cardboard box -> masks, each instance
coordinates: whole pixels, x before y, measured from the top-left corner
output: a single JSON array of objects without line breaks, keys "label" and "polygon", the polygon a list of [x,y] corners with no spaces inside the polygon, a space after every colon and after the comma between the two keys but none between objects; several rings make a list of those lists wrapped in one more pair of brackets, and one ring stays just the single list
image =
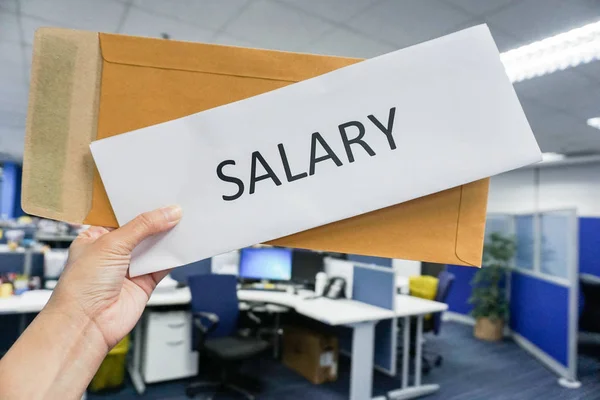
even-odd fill
[{"label": "cardboard box", "polygon": [[332,382],[337,380],[338,358],[338,341],[336,336],[311,330],[306,328],[288,326],[284,328],[283,345],[283,364],[289,368],[297,372],[314,384],[320,384],[326,382]]},{"label": "cardboard box", "polygon": [[[29,214],[75,223],[108,226],[118,226],[102,183],[94,165],[89,148],[92,141],[167,121],[263,93],[361,61],[354,59],[165,40],[53,28],[40,28],[35,35],[23,166],[22,207]],[[273,245],[441,263],[477,266],[481,265],[489,179],[484,179],[425,197],[302,232],[269,242]]]}]

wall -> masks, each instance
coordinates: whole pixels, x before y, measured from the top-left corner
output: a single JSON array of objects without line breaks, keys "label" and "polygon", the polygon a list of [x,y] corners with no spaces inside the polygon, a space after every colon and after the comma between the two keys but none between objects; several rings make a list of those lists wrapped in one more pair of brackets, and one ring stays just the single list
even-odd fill
[{"label": "wall", "polygon": [[417,275],[421,275],[421,261],[416,261],[397,259],[392,259],[392,266],[398,276],[408,277]]},{"label": "wall", "polygon": [[22,171],[21,166],[14,163],[4,163],[2,177],[2,185],[0,203],[0,216],[3,218],[16,218],[24,214],[21,208],[21,185]]},{"label": "wall", "polygon": [[522,169],[492,177],[488,205],[488,213],[523,213],[537,211],[571,208],[576,208],[579,216],[588,217],[600,217],[600,163],[594,163],[536,168]]},{"label": "wall", "polygon": [[[576,209],[579,217],[579,271],[600,276],[600,162],[593,163],[520,169],[496,176],[491,179],[488,207],[488,214],[513,214],[562,209]],[[455,266],[449,266],[449,270],[458,276],[448,298],[449,310],[466,315],[472,307],[466,302],[471,292],[469,282],[475,271]]]}]

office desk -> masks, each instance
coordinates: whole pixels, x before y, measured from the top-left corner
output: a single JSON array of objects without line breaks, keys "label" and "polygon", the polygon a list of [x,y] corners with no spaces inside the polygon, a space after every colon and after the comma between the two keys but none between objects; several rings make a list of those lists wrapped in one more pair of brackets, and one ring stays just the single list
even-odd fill
[{"label": "office desk", "polygon": [[[311,294],[295,295],[283,292],[275,292],[251,290],[238,290],[239,301],[275,304],[290,308],[303,315],[330,325],[341,325],[353,328],[352,360],[350,398],[364,400],[372,397],[372,388],[374,333],[375,326],[378,321],[395,317],[404,318],[404,349],[410,349],[410,316],[417,316],[417,339],[415,363],[414,386],[408,386],[409,351],[404,351],[402,363],[403,367],[401,388],[388,393],[389,399],[410,399],[440,390],[438,384],[421,385],[421,363],[423,315],[447,310],[446,304],[404,295],[397,295],[395,312],[352,300],[330,300],[324,298],[305,300]],[[17,296],[0,299],[0,314],[17,314],[40,312],[50,298],[52,290],[36,290]],[[191,294],[187,287],[173,290],[155,291],[148,302],[148,307],[190,304]],[[128,368],[136,391],[141,394],[146,390],[140,371],[141,361],[142,328],[139,323],[133,330],[134,344],[132,361]]]},{"label": "office desk", "polygon": [[280,292],[238,290],[238,297],[240,301],[277,304],[294,309],[297,313],[322,322],[329,325],[351,327],[353,332],[351,369],[350,400],[363,400],[372,398],[372,381],[373,369],[375,325],[381,320],[395,318],[395,312],[356,301],[347,299],[333,300],[325,298],[305,299],[311,294],[297,295]]},{"label": "office desk", "polygon": [[[50,298],[53,290],[33,290],[18,296],[14,296],[0,299],[0,314],[23,314],[20,333],[24,328],[24,314],[29,313],[36,313],[42,310]],[[137,323],[132,333],[134,339],[133,352],[128,368],[132,381],[137,392],[140,394],[145,391],[145,384],[141,375],[142,343],[142,329],[141,324]],[[182,289],[163,290],[165,291],[158,290],[153,293],[147,304],[148,307],[163,306],[188,305],[191,300],[191,294],[189,288],[180,288]]]},{"label": "office desk", "polygon": [[[43,290],[35,290],[26,292],[22,295],[12,296],[8,298],[0,298],[0,314],[13,314],[36,313],[41,311],[49,300],[53,290]],[[148,307],[157,306],[180,305],[190,304],[191,298],[191,294],[188,288],[181,288],[167,291],[157,291],[152,294],[147,304]]]},{"label": "office desk", "polygon": [[[402,369],[401,388],[387,393],[390,400],[411,399],[427,395],[437,391],[441,387],[437,384],[421,385],[422,369],[422,347],[423,319],[426,314],[442,312],[448,309],[447,304],[406,295],[397,295],[395,305],[396,317],[404,319],[403,328],[403,350]],[[409,386],[408,376],[409,368],[410,338],[410,331],[411,317],[417,316],[416,345],[416,350],[414,366],[414,382],[413,386]]]},{"label": "office desk", "polygon": [[52,293],[52,290],[35,290],[26,292],[21,295],[8,297],[9,298],[0,298],[0,314],[17,314],[36,313],[42,310],[48,301]]}]

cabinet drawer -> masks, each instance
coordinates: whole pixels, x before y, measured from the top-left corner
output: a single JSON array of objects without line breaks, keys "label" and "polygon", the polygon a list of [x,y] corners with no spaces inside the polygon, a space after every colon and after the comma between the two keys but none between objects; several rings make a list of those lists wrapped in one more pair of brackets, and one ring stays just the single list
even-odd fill
[{"label": "cabinet drawer", "polygon": [[149,315],[147,323],[147,336],[150,342],[167,340],[176,341],[185,339],[191,335],[191,314],[185,311],[172,311],[168,312],[154,312]]},{"label": "cabinet drawer", "polygon": [[149,314],[146,322],[143,346],[143,365],[142,369],[145,382],[150,383],[183,378],[193,376],[197,373],[198,354],[192,350],[191,323],[191,314],[185,311],[173,311],[171,312],[154,312]]}]

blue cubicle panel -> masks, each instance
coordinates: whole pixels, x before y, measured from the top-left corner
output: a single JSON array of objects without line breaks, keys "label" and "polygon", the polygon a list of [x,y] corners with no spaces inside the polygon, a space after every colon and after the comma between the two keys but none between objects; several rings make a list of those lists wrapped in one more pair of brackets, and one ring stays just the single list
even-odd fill
[{"label": "blue cubicle panel", "polygon": [[10,162],[6,162],[3,166],[2,178],[0,194],[0,217],[7,219],[17,218],[25,214],[24,213],[21,207],[21,191],[22,167],[18,164]]},{"label": "blue cubicle panel", "polygon": [[[395,309],[396,290],[393,270],[378,268],[354,266],[353,289],[353,299],[362,302],[379,307],[392,310]],[[374,364],[379,369],[388,373],[394,376],[396,369],[396,338],[397,332],[396,323],[396,319],[381,320],[376,326],[375,333]]]},{"label": "blue cubicle panel", "polygon": [[588,217],[581,217],[579,220],[579,273],[585,273],[600,277],[600,218]]},{"label": "blue cubicle panel", "polygon": [[569,287],[522,273],[516,270],[512,274],[511,283],[510,306],[510,326],[511,330],[524,338],[543,352],[564,366],[568,368],[569,354]]},{"label": "blue cubicle panel", "polygon": [[202,260],[173,269],[170,273],[170,277],[180,283],[187,284],[187,280],[189,276],[196,275],[210,274],[211,272],[212,260],[210,258]]},{"label": "blue cubicle panel", "polygon": [[[0,275],[8,273],[15,273],[20,274],[24,273],[25,253],[21,252],[0,252]],[[33,252],[31,255],[31,268],[30,275],[42,277],[44,276],[44,254],[40,252]]]},{"label": "blue cubicle panel", "polygon": [[472,287],[470,283],[478,269],[474,267],[451,265],[447,265],[447,270],[456,276],[447,298],[448,310],[460,314],[467,315],[472,311],[473,306],[467,302],[471,294]]},{"label": "blue cubicle panel", "polygon": [[24,269],[24,264],[25,254],[21,252],[0,252],[0,274],[13,273],[22,274]]},{"label": "blue cubicle panel", "polygon": [[360,255],[348,254],[348,260],[354,262],[365,264],[381,266],[386,267],[392,267],[392,259],[388,258],[368,256]]}]

